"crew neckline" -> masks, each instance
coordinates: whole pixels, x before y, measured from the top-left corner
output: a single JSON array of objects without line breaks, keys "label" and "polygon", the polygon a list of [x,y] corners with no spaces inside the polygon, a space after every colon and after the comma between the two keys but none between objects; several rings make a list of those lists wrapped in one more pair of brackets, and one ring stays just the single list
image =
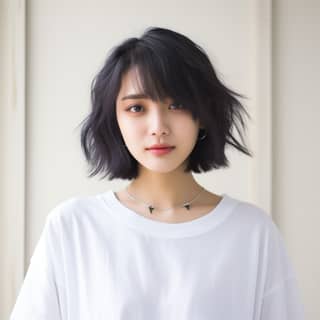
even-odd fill
[{"label": "crew neckline", "polygon": [[204,233],[216,227],[221,223],[229,216],[233,209],[240,201],[224,193],[220,194],[222,198],[214,208],[204,215],[189,221],[173,223],[159,221],[150,219],[141,215],[133,210],[125,206],[117,197],[113,190],[110,190],[100,195],[105,205],[109,208],[108,212],[114,216],[117,220],[138,231],[143,233],[160,237],[175,238],[194,236]]}]

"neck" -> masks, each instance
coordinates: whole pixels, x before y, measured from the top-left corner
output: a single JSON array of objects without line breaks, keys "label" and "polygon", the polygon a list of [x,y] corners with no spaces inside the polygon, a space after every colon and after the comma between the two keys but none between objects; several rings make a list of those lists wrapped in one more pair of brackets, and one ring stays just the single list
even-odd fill
[{"label": "neck", "polygon": [[145,171],[147,172],[141,172],[138,177],[127,187],[128,192],[136,198],[144,202],[149,203],[158,208],[162,209],[167,208],[171,208],[191,200],[203,189],[195,180],[192,174],[179,171],[164,173]]}]

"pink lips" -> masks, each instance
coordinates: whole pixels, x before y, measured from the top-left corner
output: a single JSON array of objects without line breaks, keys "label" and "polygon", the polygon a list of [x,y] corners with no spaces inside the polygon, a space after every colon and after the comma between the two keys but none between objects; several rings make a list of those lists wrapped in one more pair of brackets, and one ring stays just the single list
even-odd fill
[{"label": "pink lips", "polygon": [[171,147],[167,148],[158,148],[148,149],[148,151],[149,151],[156,155],[161,155],[169,153],[174,149],[174,147]]}]

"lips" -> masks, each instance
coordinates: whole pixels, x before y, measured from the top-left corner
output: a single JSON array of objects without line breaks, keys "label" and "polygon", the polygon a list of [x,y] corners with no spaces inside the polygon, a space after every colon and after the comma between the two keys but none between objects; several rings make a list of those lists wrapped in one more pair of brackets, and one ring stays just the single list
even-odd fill
[{"label": "lips", "polygon": [[157,149],[170,149],[175,147],[167,144],[155,144],[151,146],[145,149],[148,149],[146,150]]},{"label": "lips", "polygon": [[175,147],[168,147],[164,148],[152,148],[147,150],[153,154],[158,156],[167,154],[171,153],[174,148]]},{"label": "lips", "polygon": [[148,150],[156,150],[171,149],[175,147],[160,147],[162,148],[158,147],[154,147],[152,148],[148,148]]}]

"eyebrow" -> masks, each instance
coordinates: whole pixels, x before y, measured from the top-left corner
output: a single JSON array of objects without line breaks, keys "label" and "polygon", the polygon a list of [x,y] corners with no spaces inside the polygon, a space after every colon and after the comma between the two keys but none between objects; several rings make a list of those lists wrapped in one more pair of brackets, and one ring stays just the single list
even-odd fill
[{"label": "eyebrow", "polygon": [[131,94],[126,96],[125,96],[121,98],[121,100],[132,99],[149,99],[149,97],[147,95],[143,94]]}]

